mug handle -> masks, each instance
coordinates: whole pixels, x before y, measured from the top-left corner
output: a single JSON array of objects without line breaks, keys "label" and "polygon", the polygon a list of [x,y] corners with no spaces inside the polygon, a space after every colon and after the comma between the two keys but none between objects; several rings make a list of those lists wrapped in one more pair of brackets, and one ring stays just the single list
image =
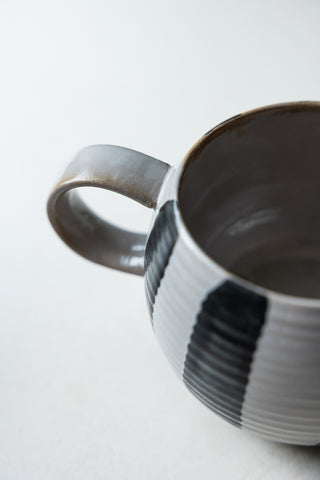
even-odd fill
[{"label": "mug handle", "polygon": [[117,227],[105,221],[88,208],[75,189],[88,186],[102,188],[122,194],[136,201],[149,208],[155,208],[158,196],[165,176],[170,168],[168,164],[136,151],[114,145],[95,145],[83,149],[67,167],[48,199],[47,210],[49,219],[53,227],[58,234],[71,248],[84,257],[96,263],[129,273],[144,275],[144,258],[146,239],[146,234],[131,232]]}]

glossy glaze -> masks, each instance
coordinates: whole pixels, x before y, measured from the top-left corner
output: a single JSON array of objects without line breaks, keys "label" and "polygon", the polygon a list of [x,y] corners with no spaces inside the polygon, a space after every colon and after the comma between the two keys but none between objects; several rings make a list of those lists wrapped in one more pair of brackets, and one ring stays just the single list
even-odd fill
[{"label": "glossy glaze", "polygon": [[[97,168],[94,154],[91,163],[76,161],[77,175],[66,175],[50,197],[49,206],[50,219],[58,232],[71,247],[88,258],[112,267],[140,274],[145,270],[145,285],[148,305],[154,331],[164,352],[178,376],[200,401],[230,423],[276,441],[294,444],[315,445],[320,443],[320,303],[317,278],[320,274],[320,232],[318,190],[320,171],[320,104],[316,102],[297,102],[266,107],[233,117],[206,133],[187,155],[178,169],[129,150],[117,160],[117,147],[99,146]],[[82,185],[94,185],[119,192],[156,209],[148,236],[123,231],[115,233],[114,227],[97,219],[67,191]],[[138,257],[131,247],[138,244],[142,253],[147,240],[145,254]]]}]

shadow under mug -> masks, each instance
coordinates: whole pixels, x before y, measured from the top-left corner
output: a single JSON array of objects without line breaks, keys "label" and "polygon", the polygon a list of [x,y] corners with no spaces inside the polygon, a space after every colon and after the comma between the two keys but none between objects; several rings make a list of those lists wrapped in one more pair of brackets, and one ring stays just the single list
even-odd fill
[{"label": "shadow under mug", "polygon": [[[117,146],[99,145],[85,148],[67,168],[48,200],[48,215],[55,230],[70,247],[92,261],[123,271],[144,275],[147,299],[154,331],[170,363],[191,392],[213,411],[236,426],[250,430],[275,441],[305,445],[320,444],[320,102],[296,102],[268,106],[234,116],[206,133],[192,148],[178,168],[137,152]],[[97,216],[83,203],[75,189],[87,186],[103,188],[123,194],[155,210],[151,227],[147,235],[130,232],[113,226]]]}]

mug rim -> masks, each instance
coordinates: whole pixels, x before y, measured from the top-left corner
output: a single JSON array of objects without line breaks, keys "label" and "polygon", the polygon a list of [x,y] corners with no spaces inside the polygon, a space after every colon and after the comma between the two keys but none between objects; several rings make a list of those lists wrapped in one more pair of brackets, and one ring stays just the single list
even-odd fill
[{"label": "mug rim", "polygon": [[204,145],[209,139],[237,122],[241,118],[250,116],[267,111],[291,109],[295,107],[300,110],[306,107],[313,107],[320,111],[320,101],[310,101],[305,100],[299,101],[277,103],[255,108],[233,116],[215,126],[203,135],[200,138],[188,151],[178,166],[175,177],[174,188],[176,200],[176,207],[180,222],[180,232],[187,245],[192,248],[200,261],[204,262],[211,267],[214,271],[222,276],[227,276],[239,285],[258,294],[263,295],[280,303],[284,303],[299,306],[306,308],[320,308],[320,298],[312,298],[287,294],[265,287],[259,285],[243,278],[220,264],[203,249],[194,237],[188,227],[183,216],[180,201],[180,194],[182,178],[184,173],[190,164],[193,157]]}]

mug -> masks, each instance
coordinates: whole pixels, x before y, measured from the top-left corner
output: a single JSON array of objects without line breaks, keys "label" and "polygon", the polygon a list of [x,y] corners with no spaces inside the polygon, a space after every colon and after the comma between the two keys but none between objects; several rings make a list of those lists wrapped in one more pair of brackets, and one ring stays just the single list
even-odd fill
[{"label": "mug", "polygon": [[[55,230],[70,247],[86,258],[112,268],[144,276],[146,295],[154,332],[171,365],[189,390],[203,403],[228,422],[272,440],[289,444],[316,445],[320,442],[320,103],[304,101],[272,105],[239,114],[219,124],[200,138],[177,168],[138,152],[117,146],[99,145],[84,148],[66,169],[48,200],[48,216]],[[77,188],[93,186],[117,192],[155,210],[148,235],[127,231],[112,225],[93,213],[80,198]]]}]

